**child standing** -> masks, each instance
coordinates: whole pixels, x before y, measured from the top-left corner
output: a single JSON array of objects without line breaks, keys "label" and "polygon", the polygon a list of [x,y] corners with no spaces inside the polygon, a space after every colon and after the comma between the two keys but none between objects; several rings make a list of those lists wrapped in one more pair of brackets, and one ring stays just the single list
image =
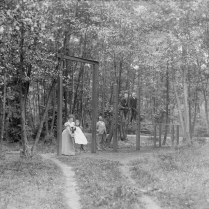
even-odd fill
[{"label": "child standing", "polygon": [[[80,125],[80,121],[77,119],[76,118],[75,125],[75,126],[81,128],[79,129],[83,130],[82,126]],[[85,151],[84,147],[83,149],[83,144],[80,144],[80,149],[81,151]]]},{"label": "child standing", "polygon": [[99,120],[96,125],[98,137],[99,144],[97,144],[97,149],[101,151],[102,150],[104,150],[104,145],[106,137],[106,126],[103,120],[102,116],[99,116]]}]

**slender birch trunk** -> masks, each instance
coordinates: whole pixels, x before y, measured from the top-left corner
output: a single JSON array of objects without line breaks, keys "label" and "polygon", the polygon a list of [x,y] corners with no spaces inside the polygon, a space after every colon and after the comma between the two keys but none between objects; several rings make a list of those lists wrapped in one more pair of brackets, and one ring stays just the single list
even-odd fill
[{"label": "slender birch trunk", "polygon": [[191,143],[190,132],[189,117],[188,101],[188,88],[186,78],[186,69],[183,69],[183,84],[184,92],[183,90],[184,94],[184,101],[185,117],[185,133],[186,141],[189,145]]},{"label": "slender birch trunk", "polygon": [[178,108],[179,116],[179,118],[183,134],[183,135],[185,139],[185,126],[183,118],[183,114],[182,114],[180,101],[178,96],[177,89],[175,83],[173,83],[173,86],[176,99]]},{"label": "slender birch trunk", "polygon": [[28,145],[27,135],[26,130],[26,104],[25,100],[28,98],[24,96],[24,89],[25,87],[23,82],[24,76],[24,39],[24,26],[22,22],[21,28],[21,32],[20,47],[20,63],[19,68],[20,82],[19,86],[20,102],[21,120],[21,137],[22,141],[23,151],[22,155],[27,158],[30,156]]},{"label": "slender birch trunk", "polygon": [[5,125],[5,117],[6,107],[5,109],[6,105],[6,88],[7,84],[6,77],[6,69],[4,69],[4,83],[3,94],[2,109],[2,124],[1,129],[0,144],[0,151],[2,150],[2,146],[4,133]]},{"label": "slender birch trunk", "polygon": [[[55,117],[55,113],[56,107],[55,109],[56,105],[56,104],[54,100],[53,101],[53,111],[52,120],[50,132],[50,135],[52,135],[54,126]],[[54,98],[56,98],[56,92],[54,89]]]},{"label": "slender birch trunk", "polygon": [[208,104],[207,97],[206,88],[205,88],[202,76],[201,67],[198,59],[195,61],[197,61],[197,65],[199,72],[199,77],[202,88],[202,90],[204,101],[205,112],[206,120],[207,130],[207,134],[209,131],[209,123],[208,108]]},{"label": "slender birch trunk", "polygon": [[[169,71],[168,66],[167,64],[166,79],[166,124],[170,123],[169,122]],[[165,125],[165,129],[164,138],[162,144],[165,145],[168,131],[168,125]]]}]

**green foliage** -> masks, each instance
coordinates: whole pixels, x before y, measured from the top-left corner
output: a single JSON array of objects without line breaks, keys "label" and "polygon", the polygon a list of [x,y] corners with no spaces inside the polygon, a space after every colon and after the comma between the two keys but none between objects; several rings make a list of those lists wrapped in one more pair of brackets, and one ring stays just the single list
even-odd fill
[{"label": "green foliage", "polygon": [[[139,83],[142,91],[141,97],[143,110],[146,114],[146,118],[150,121],[154,121],[158,113],[166,107],[167,90],[169,96],[169,116],[177,122],[178,112],[172,85],[176,85],[181,104],[184,100],[182,77],[182,67],[186,67],[188,79],[189,97],[192,121],[195,117],[195,103],[201,106],[208,97],[208,19],[208,0],[192,1],[157,1],[125,2],[119,1],[109,2],[88,2],[84,1],[50,0],[44,1],[30,0],[28,1],[10,1],[5,3],[0,12],[0,55],[1,59],[0,68],[0,75],[4,70],[19,96],[20,84],[22,82],[24,93],[27,97],[27,90],[29,90],[29,103],[41,97],[38,105],[45,106],[42,103],[52,79],[60,73],[56,56],[57,52],[80,57],[97,60],[100,62],[99,75],[99,110],[104,105],[106,109],[113,104],[113,84],[118,83],[120,94],[125,91],[134,92]],[[91,121],[91,100],[92,70],[90,66],[69,62],[63,69],[68,69],[68,75],[63,75],[64,81],[64,86],[69,94],[69,103],[73,100],[73,104],[68,104],[68,109],[75,114],[80,118],[85,118],[85,123]],[[31,105],[31,111],[27,102],[27,126],[33,126],[28,122],[32,114],[35,129],[38,123],[41,113],[35,110],[35,105]],[[23,75],[20,79],[20,58],[23,58]],[[166,85],[166,78],[168,74],[169,84],[168,91]],[[8,98],[14,97],[12,91],[7,94]],[[36,88],[38,84],[40,91]],[[129,132],[133,132],[132,127]]]}]

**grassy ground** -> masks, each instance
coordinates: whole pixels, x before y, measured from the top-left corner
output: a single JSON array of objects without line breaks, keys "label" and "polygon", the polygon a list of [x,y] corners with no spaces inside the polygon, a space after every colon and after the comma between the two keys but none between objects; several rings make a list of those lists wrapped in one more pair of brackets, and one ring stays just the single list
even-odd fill
[{"label": "grassy ground", "polygon": [[23,209],[65,209],[67,208],[63,200],[62,190],[64,186],[62,174],[59,168],[55,165],[49,161],[44,161],[39,157],[37,156],[32,159],[28,160],[20,159],[19,155],[10,155],[4,160],[0,160],[0,209],[14,209],[18,208]]},{"label": "grassy ground", "polygon": [[[128,141],[118,141],[118,149],[121,150],[135,150],[136,146],[136,136],[134,135],[129,135],[128,137]],[[54,144],[50,145],[50,144],[47,145],[42,142],[41,142],[37,144],[37,148],[38,152],[43,153],[56,153],[57,151],[57,149],[55,145]],[[141,136],[140,144],[143,149],[153,149],[154,146],[153,137],[149,136]],[[85,133],[85,135],[88,141],[88,144],[84,146],[84,147],[87,152],[91,152],[91,142],[92,134],[89,133]],[[167,148],[168,148],[171,146],[171,142],[170,138],[168,138],[166,143],[167,144],[162,147]],[[76,144],[76,148],[79,152],[79,145]],[[158,145],[158,140],[157,142],[157,147]]]},{"label": "grassy ground", "polygon": [[81,196],[81,201],[84,209],[105,209],[109,208],[114,209],[132,209],[137,208],[139,194],[133,189],[129,186],[125,178],[121,174],[119,168],[119,162],[114,162],[106,160],[87,158],[84,161],[84,158],[79,158],[79,155],[74,157],[58,157],[58,159],[67,164],[73,167],[76,174],[76,178],[78,183],[80,196]]},{"label": "grassy ground", "polygon": [[192,147],[186,149],[182,149],[172,154],[154,154],[147,156],[142,159],[138,160],[132,162],[130,168],[132,175],[133,179],[137,182],[137,185],[146,191],[150,195],[157,197],[160,202],[165,209],[208,209],[209,207],[209,144],[203,145],[196,145]]},{"label": "grassy ground", "polygon": [[[91,154],[91,143],[84,147],[88,151],[84,154],[79,152],[74,157],[58,157],[58,159],[74,168],[81,198],[83,209],[108,209],[106,208],[116,209],[137,208],[138,205],[143,208],[138,199],[141,195],[133,189],[128,183],[126,178],[121,174],[119,161],[123,158],[129,159],[138,158],[130,163],[130,170],[133,178],[136,182],[136,185],[143,190],[149,195],[156,197],[164,209],[208,209],[209,207],[209,145],[195,145],[189,148],[179,150],[172,153],[169,147],[153,149],[153,142],[147,142],[147,139],[142,137],[142,147],[139,152],[135,151],[135,137],[131,137],[127,142],[119,142],[119,146],[118,153],[113,153],[111,149],[95,154]],[[64,197],[62,193],[64,187],[63,182],[64,178],[60,170],[50,161],[43,161],[38,155],[27,161],[18,157],[12,156],[4,160],[0,161],[0,209],[8,209],[19,208],[24,209],[28,208],[35,209],[41,208],[52,209],[66,209]],[[54,145],[46,145],[39,143],[36,150],[40,153],[52,153],[57,151]],[[91,135],[87,135],[88,140],[90,141]]]}]

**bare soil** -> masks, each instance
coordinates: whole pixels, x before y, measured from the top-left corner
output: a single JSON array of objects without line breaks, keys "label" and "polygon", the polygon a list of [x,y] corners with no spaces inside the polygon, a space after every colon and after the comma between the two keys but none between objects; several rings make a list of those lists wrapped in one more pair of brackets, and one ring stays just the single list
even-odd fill
[{"label": "bare soil", "polygon": [[53,154],[42,154],[41,156],[45,159],[51,160],[52,161],[60,167],[65,177],[65,185],[63,189],[66,201],[70,209],[80,209],[81,207],[80,201],[80,197],[78,193],[77,192],[78,187],[75,179],[75,173],[72,168],[71,166],[65,164],[54,158],[56,156]]}]

